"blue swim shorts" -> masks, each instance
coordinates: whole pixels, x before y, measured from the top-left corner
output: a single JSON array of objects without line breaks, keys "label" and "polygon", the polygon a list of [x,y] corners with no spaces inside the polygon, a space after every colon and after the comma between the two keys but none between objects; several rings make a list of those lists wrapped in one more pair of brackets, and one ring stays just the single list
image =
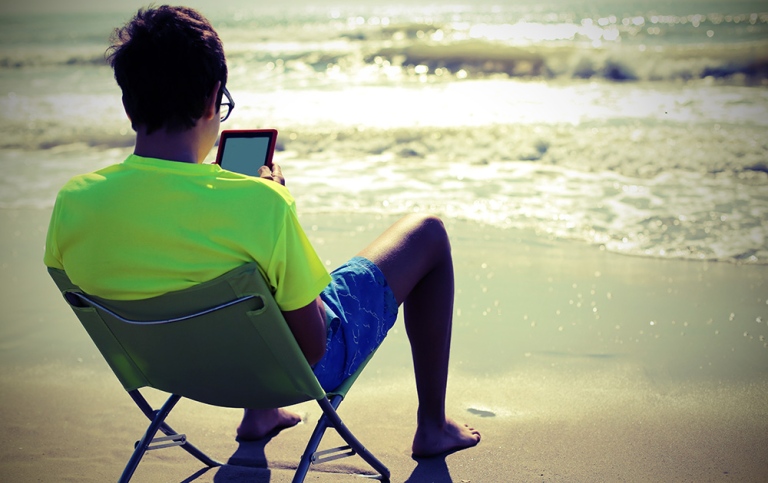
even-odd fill
[{"label": "blue swim shorts", "polygon": [[333,390],[358,369],[360,365],[381,343],[397,318],[398,306],[394,295],[382,273],[374,263],[364,257],[355,257],[331,273],[332,281],[320,295],[326,309],[327,336],[326,353],[320,361],[313,366],[313,370],[323,388],[327,391]]}]

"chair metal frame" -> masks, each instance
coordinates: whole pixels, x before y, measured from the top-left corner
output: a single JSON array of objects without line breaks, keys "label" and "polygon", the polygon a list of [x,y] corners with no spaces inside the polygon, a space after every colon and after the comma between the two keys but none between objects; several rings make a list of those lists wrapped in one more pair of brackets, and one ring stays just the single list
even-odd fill
[{"label": "chair metal frame", "polygon": [[[292,481],[296,483],[303,482],[311,465],[351,456],[358,455],[376,471],[380,480],[389,481],[390,473],[387,467],[370,452],[349,430],[338,415],[337,409],[348,391],[372,356],[372,353],[355,373],[346,380],[339,388],[320,397],[309,396],[302,399],[306,401],[314,398],[320,406],[322,413],[301,457]],[[133,400],[150,422],[142,438],[135,443],[134,451],[118,481],[122,483],[130,480],[147,451],[179,446],[208,467],[217,467],[225,464],[210,457],[187,440],[186,435],[176,432],[165,421],[175,406],[185,394],[171,393],[160,409],[153,409],[136,386],[154,386],[146,382],[128,384],[118,372],[105,351],[91,334],[100,349]],[[178,316],[153,320],[149,319],[136,320],[122,315],[108,306],[110,302],[88,295],[70,282],[62,270],[49,269],[68,304],[81,317],[77,309],[94,309],[101,317],[105,315],[124,324],[144,326],[158,326],[193,320],[228,308],[235,309],[255,299],[262,304],[273,302],[270,296],[262,293],[241,295],[231,300]],[[345,446],[317,451],[327,428],[333,428],[345,442]],[[211,404],[199,397],[192,398]],[[164,435],[157,436],[158,431]]]}]

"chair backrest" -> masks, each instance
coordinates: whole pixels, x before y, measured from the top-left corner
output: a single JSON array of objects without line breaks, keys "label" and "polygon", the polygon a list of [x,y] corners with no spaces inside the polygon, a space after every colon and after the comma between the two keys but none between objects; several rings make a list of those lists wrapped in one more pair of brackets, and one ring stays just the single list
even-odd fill
[{"label": "chair backrest", "polygon": [[71,282],[64,271],[49,268],[49,272],[69,304],[126,390],[130,391],[147,386],[217,406],[245,408],[268,408],[285,406],[312,399],[322,398],[325,394],[302,353],[272,296],[256,263],[249,263],[215,279],[181,291],[168,293],[154,298],[135,301],[119,301],[107,300],[86,294]]}]

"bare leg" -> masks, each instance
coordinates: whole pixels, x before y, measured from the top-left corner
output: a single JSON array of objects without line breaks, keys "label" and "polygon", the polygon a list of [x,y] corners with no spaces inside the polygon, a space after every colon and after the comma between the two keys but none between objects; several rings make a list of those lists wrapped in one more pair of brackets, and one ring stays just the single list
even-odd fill
[{"label": "bare leg", "polygon": [[257,440],[263,438],[271,433],[290,427],[294,426],[301,421],[301,417],[297,414],[281,408],[279,409],[270,409],[264,410],[246,409],[242,420],[237,429],[238,438],[245,440]]},{"label": "bare leg", "polygon": [[411,346],[419,405],[417,419],[417,428],[412,447],[414,456],[429,456],[473,446],[479,442],[481,434],[472,428],[458,424],[445,416],[445,400],[451,337],[454,291],[453,267],[449,240],[442,223],[438,218],[421,215],[409,215],[398,221],[359,254],[375,263],[384,274],[399,304],[403,304],[406,330]]}]

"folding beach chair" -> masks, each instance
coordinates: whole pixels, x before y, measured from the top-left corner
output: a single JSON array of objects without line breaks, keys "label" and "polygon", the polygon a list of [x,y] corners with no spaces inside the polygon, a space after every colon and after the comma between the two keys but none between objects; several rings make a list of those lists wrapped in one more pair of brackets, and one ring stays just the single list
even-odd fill
[{"label": "folding beach chair", "polygon": [[[386,482],[389,478],[389,470],[364,447],[344,425],[336,410],[365,364],[336,390],[326,394],[311,370],[273,298],[256,264],[251,262],[208,282],[183,290],[140,301],[111,301],[86,294],[71,282],[64,271],[49,268],[50,274],[117,377],[139,407],[151,422],[135,449],[119,481],[129,481],[146,451],[178,445],[209,467],[223,465],[202,452],[164,422],[176,403],[184,397],[215,406],[262,409],[286,406],[310,400],[317,400],[323,412],[300,460],[293,482],[303,481],[311,464],[359,454]],[[154,410],[138,390],[144,386],[171,393],[161,409]],[[328,427],[333,427],[348,445],[322,451],[316,451]],[[165,435],[156,437],[158,430]]]}]

